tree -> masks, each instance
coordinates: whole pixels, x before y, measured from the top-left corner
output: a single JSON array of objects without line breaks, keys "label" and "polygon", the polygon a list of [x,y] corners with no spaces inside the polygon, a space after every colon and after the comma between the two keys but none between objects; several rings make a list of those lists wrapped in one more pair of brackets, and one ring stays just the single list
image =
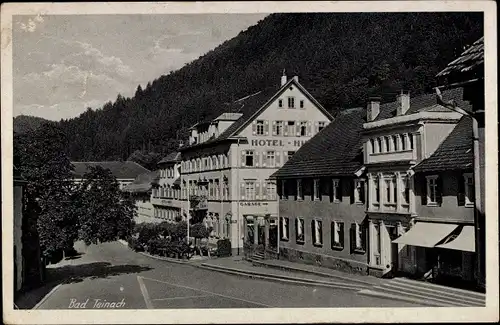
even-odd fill
[{"label": "tree", "polygon": [[25,193],[26,205],[23,223],[23,235],[26,239],[31,238],[31,242],[26,244],[26,249],[36,249],[32,246],[40,245],[43,254],[47,256],[59,250],[71,248],[77,237],[77,221],[70,212],[71,206],[70,202],[72,190],[71,174],[72,166],[65,152],[68,141],[60,127],[53,123],[45,123],[35,130],[21,135],[16,135],[14,139],[14,163],[27,181]]},{"label": "tree", "polygon": [[84,241],[87,245],[117,240],[126,238],[131,234],[133,226],[133,220],[136,214],[135,208],[133,202],[122,194],[117,181],[110,171],[99,166],[90,167],[88,172],[83,176],[84,180],[78,187],[73,203],[76,215],[78,215],[79,225],[79,238]]}]

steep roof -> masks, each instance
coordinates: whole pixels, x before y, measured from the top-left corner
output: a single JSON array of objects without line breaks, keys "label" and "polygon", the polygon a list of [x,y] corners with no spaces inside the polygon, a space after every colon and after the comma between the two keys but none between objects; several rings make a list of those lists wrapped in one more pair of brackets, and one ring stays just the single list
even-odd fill
[{"label": "steep roof", "polygon": [[482,37],[476,41],[457,58],[448,64],[446,68],[437,74],[437,77],[443,77],[451,74],[468,72],[480,68],[484,65],[484,37]]},{"label": "steep roof", "polygon": [[160,176],[160,171],[158,170],[156,171],[152,171],[141,174],[131,183],[127,185],[123,188],[123,191],[137,193],[145,193],[152,189],[153,184],[157,184],[159,180]]},{"label": "steep roof", "polygon": [[174,163],[178,161],[180,161],[181,153],[179,152],[173,152],[169,154],[164,158],[158,162],[158,164],[167,163]]},{"label": "steep roof", "polygon": [[459,122],[448,136],[430,157],[424,160],[414,167],[415,172],[445,171],[448,170],[459,170],[472,169],[474,156],[473,157],[472,126],[472,121],[470,117],[464,116]]},{"label": "steep roof", "polygon": [[317,176],[334,176],[351,175],[362,166],[363,159],[362,150],[362,141],[361,134],[363,130],[363,125],[366,121],[366,110],[363,108],[354,108],[341,111],[331,123],[316,135],[300,147],[300,149],[277,171],[270,177],[275,178],[312,177]]},{"label": "steep roof", "polygon": [[114,176],[118,179],[134,179],[141,174],[149,171],[149,170],[134,162],[130,161],[104,161],[100,162],[71,162],[75,168],[73,172],[74,177],[82,178],[84,174],[88,172],[88,168],[91,166],[99,166],[105,169],[109,169]]},{"label": "steep roof", "polygon": [[234,101],[230,103],[224,103],[232,113],[240,113],[243,115],[239,118],[222,133],[216,138],[204,142],[189,146],[182,147],[180,150],[187,150],[192,148],[204,146],[213,143],[215,143],[230,139],[231,137],[236,136],[239,131],[253,121],[270,103],[284,92],[288,88],[292,85],[294,85],[300,89],[324,114],[331,118],[332,118],[331,114],[300,84],[296,78],[291,78],[287,83],[280,87],[269,87],[263,90]]},{"label": "steep roof", "polygon": [[[410,107],[404,115],[408,115],[423,111],[443,112],[447,112],[451,111],[447,108],[438,104],[436,93],[431,93],[429,94],[425,94],[413,97],[410,96]],[[469,102],[463,100],[463,87],[446,90],[442,92],[443,100],[448,101],[453,100],[463,109],[467,111],[472,110]],[[396,116],[396,111],[399,104],[396,100],[395,102],[386,103],[380,105],[380,111],[375,121],[378,121],[394,117]]]}]

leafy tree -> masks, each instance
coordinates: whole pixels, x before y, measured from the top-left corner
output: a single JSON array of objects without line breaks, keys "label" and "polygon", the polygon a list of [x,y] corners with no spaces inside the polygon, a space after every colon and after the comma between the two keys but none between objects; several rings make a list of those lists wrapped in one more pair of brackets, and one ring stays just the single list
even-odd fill
[{"label": "leafy tree", "polygon": [[134,203],[120,192],[118,182],[108,169],[104,169],[98,165],[94,167],[90,167],[88,172],[83,176],[84,180],[80,185],[76,192],[76,198],[73,202],[79,221],[79,238],[84,241],[87,245],[103,242],[113,241],[122,238],[126,238],[131,234],[133,225],[133,220],[136,214]]}]

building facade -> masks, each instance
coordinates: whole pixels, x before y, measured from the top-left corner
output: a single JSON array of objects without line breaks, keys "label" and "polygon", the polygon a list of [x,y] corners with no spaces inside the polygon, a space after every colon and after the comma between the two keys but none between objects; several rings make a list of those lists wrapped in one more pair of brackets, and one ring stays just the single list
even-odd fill
[{"label": "building facade", "polygon": [[70,162],[74,166],[73,175],[74,183],[78,183],[82,181],[85,173],[89,172],[89,167],[99,166],[105,169],[110,170],[112,174],[118,181],[120,190],[123,190],[124,187],[133,182],[140,175],[144,173],[149,172],[149,170],[136,163],[132,161],[105,161],[101,162]]},{"label": "building facade", "polygon": [[128,193],[130,199],[132,199],[136,208],[137,214],[135,220],[136,223],[149,222],[161,222],[161,219],[155,218],[154,207],[151,201],[152,199],[153,190],[158,186],[160,175],[160,171],[156,170],[139,175],[134,181],[123,188],[123,192]]},{"label": "building facade", "polygon": [[278,208],[276,193],[276,183],[269,177],[281,166],[309,139],[329,124],[332,118],[328,112],[305,90],[296,77],[289,80],[283,75],[280,87],[272,87],[232,102],[229,106],[232,112],[224,113],[214,120],[198,124],[193,127],[188,145],[180,148],[181,156],[181,201],[187,209],[191,207],[193,222],[203,222],[213,229],[214,236],[230,238],[234,254],[242,253],[243,241],[249,242],[249,247],[265,245],[264,229],[269,226],[276,228]]},{"label": "building facade", "polygon": [[338,114],[333,122],[302,147],[292,159],[273,175],[278,184],[280,225],[279,238],[279,248],[280,258],[302,263],[313,264],[354,273],[366,274],[368,269],[367,237],[365,217],[366,187],[366,178],[364,174],[361,136],[366,115],[364,109],[349,109]]},{"label": "building facade", "polygon": [[[412,227],[418,214],[417,207],[415,188],[414,166],[431,156],[441,143],[452,131],[462,116],[438,104],[435,94],[423,95],[411,98],[409,94],[403,92],[397,96],[397,101],[381,105],[378,99],[370,99],[367,108],[367,121],[364,125],[363,139],[364,157],[364,164],[366,168],[368,191],[366,212],[368,219],[369,255],[369,273],[378,276],[389,276],[411,271],[415,264],[415,251],[413,246],[393,242]],[[446,92],[444,96],[461,102],[461,89]]]}]

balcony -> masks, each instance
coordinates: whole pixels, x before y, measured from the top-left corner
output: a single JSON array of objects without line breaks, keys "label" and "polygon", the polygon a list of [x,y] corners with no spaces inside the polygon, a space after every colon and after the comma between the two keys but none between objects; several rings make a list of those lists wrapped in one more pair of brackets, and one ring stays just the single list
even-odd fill
[{"label": "balcony", "polygon": [[155,197],[151,198],[151,204],[159,206],[166,206],[170,207],[181,208],[181,201],[180,201],[177,199],[170,199],[164,198]]},{"label": "balcony", "polygon": [[411,149],[410,150],[398,151],[388,152],[376,153],[372,153],[367,155],[367,164],[373,164],[389,162],[410,161],[417,161],[416,149]]}]

